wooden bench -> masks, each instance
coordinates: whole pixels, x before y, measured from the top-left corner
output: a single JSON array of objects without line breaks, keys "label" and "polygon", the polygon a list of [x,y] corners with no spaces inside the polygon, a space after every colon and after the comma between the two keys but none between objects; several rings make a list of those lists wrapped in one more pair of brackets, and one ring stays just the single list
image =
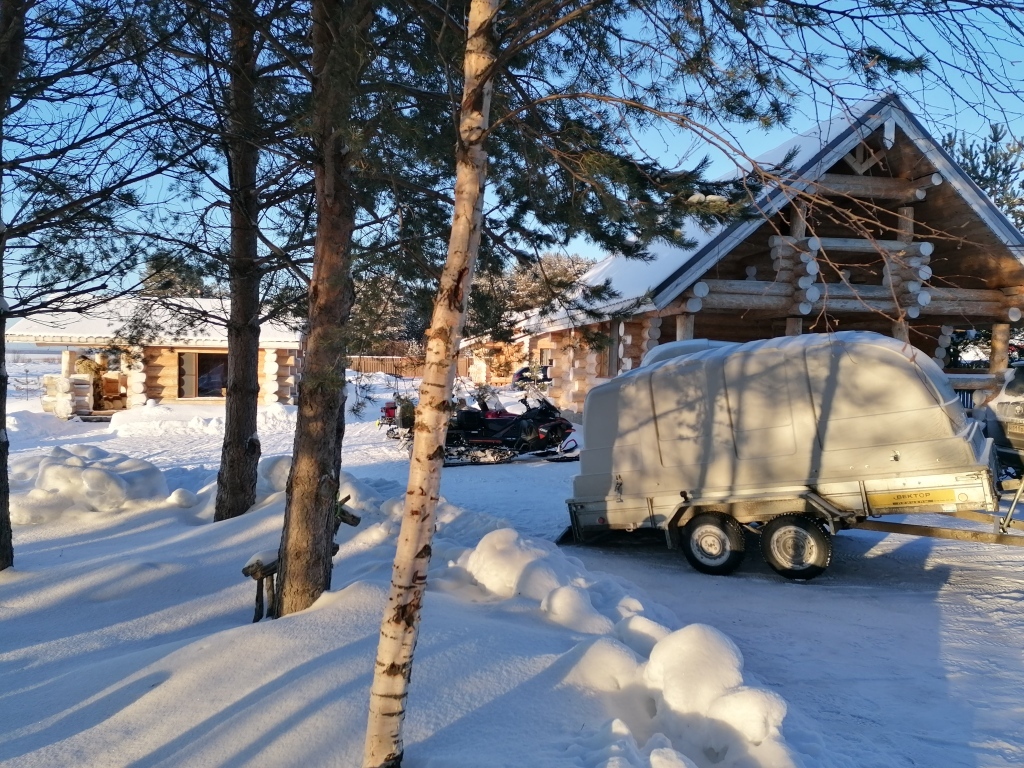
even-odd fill
[{"label": "wooden bench", "polygon": [[[254,579],[257,583],[253,624],[265,617],[277,618],[277,591],[276,576],[278,572],[278,561],[276,557],[268,562],[258,558],[249,562],[242,570],[244,576]],[[335,511],[335,521],[332,536],[336,535],[341,523],[357,527],[362,519],[343,506],[351,497],[346,496],[337,503]],[[332,559],[340,549],[338,544],[332,543]]]}]

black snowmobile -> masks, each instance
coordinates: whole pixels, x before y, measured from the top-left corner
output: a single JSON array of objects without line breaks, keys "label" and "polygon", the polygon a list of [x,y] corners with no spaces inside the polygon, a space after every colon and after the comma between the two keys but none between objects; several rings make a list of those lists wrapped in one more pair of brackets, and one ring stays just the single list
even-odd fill
[{"label": "black snowmobile", "polygon": [[455,409],[450,420],[445,447],[445,466],[505,463],[520,455],[529,454],[541,456],[556,455],[566,436],[574,430],[572,424],[561,416],[560,411],[544,397],[538,394],[520,400],[527,409],[521,414],[515,414],[480,403],[480,408],[462,406]]}]

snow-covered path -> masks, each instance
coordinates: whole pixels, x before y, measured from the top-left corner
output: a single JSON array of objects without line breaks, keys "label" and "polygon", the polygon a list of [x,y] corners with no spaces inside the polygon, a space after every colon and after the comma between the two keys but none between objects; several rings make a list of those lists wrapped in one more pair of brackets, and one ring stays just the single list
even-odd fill
[{"label": "snow-covered path", "polygon": [[[658,540],[626,539],[599,547],[565,547],[589,568],[629,580],[645,604],[671,607],[682,624],[705,622],[726,632],[742,650],[751,679],[779,694],[789,705],[783,734],[808,768],[869,768],[916,766],[938,768],[1001,768],[1024,765],[1024,550],[849,531],[836,538],[834,562],[826,574],[808,585],[785,582],[763,564],[752,539],[746,563],[731,577],[701,576]],[[184,657],[167,668],[181,676],[146,708],[101,695],[121,671],[104,671],[130,662],[150,676],[164,654],[205,652],[207,635],[228,658],[237,639],[248,637],[250,652],[264,633],[285,633],[285,621],[246,627],[253,589],[237,575],[243,558],[276,542],[280,521],[269,509],[214,530],[183,512],[177,519],[148,514],[110,527],[104,536],[83,536],[89,552],[76,544],[77,528],[17,528],[18,567],[5,578],[16,592],[22,579],[39,578],[37,591],[3,604],[17,630],[0,638],[0,646],[34,649],[36,672],[27,678],[19,667],[29,657],[7,660],[7,684],[18,678],[22,711],[8,710],[6,717],[22,722],[26,754],[13,765],[47,765],[47,759],[74,755],[31,726],[51,707],[47,684],[69,698],[65,719],[93,740],[66,744],[80,749],[103,744],[112,732],[124,737],[120,755],[129,755],[138,728],[161,722],[178,697],[202,687],[182,677],[193,663]],[[456,468],[446,472],[441,493],[455,506],[508,521],[524,535],[554,540],[567,524],[565,505],[578,465],[519,461],[510,465]],[[33,415],[16,414],[23,429],[11,435],[16,453],[43,452],[60,443],[83,442],[151,461],[165,470],[169,486],[198,491],[214,477],[221,435],[194,431],[114,434],[97,425],[45,423],[34,433]],[[413,722],[422,750],[448,766],[467,752],[476,730],[453,726],[460,718],[481,719],[492,742],[507,710],[531,712],[536,691],[523,687],[511,700],[477,687],[455,702],[464,707],[444,730]],[[368,423],[353,423],[345,434],[344,469],[388,495],[399,495],[407,473],[407,452]],[[33,634],[47,625],[39,598],[67,590],[44,577],[55,547],[67,547],[62,556],[103,570],[77,582],[82,620],[44,639]],[[348,593],[345,584],[386,580],[386,566],[358,552],[338,564],[336,594],[326,605],[366,614],[362,628],[346,641],[372,647],[380,590]],[[495,629],[470,638],[478,658],[487,659],[493,642],[515,647],[511,633],[527,620],[543,629],[548,645],[532,649],[540,668],[569,649],[574,637],[547,630],[532,608],[514,602]],[[565,720],[546,724],[553,734],[569,726],[570,714],[595,716],[600,708],[590,699],[581,711],[578,694],[560,694],[538,713],[565,713]],[[226,755],[261,713],[253,709],[203,755]],[[464,618],[440,602],[425,623],[442,634]],[[291,435],[282,429],[263,435],[263,454],[289,453]],[[335,634],[326,609],[309,613],[309,632]],[[554,666],[537,680],[538,690],[559,690],[564,670]],[[366,673],[369,659],[339,670],[342,688]],[[338,705],[317,715],[316,722],[362,716]],[[166,743],[177,749],[169,764],[192,753],[183,736],[171,736]],[[565,761],[560,750],[546,764],[598,765],[596,758]],[[114,613],[116,623],[87,610],[93,602]],[[419,684],[451,668],[424,666]],[[75,729],[51,722],[57,740]],[[208,570],[189,576],[188,557]],[[358,724],[345,748],[358,751]],[[225,552],[222,531],[237,527]],[[448,700],[431,689],[432,705]],[[132,552],[127,562],[116,559],[121,550]],[[138,607],[144,594],[149,617]],[[296,697],[296,713],[307,705]]]}]

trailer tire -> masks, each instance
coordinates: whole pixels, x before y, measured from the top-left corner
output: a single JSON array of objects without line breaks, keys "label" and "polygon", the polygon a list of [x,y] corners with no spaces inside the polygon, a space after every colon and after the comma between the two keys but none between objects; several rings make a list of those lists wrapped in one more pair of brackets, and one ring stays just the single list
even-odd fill
[{"label": "trailer tire", "polygon": [[774,518],[764,525],[761,535],[761,551],[764,559],[772,569],[785,578],[796,580],[809,580],[823,573],[829,565],[832,554],[831,538],[821,521],[805,515],[791,514]]},{"label": "trailer tire", "polygon": [[743,529],[733,517],[722,513],[705,513],[697,515],[687,522],[682,531],[681,544],[685,556],[693,568],[700,572],[712,575],[725,575],[735,570],[742,561],[745,553],[745,538]]}]

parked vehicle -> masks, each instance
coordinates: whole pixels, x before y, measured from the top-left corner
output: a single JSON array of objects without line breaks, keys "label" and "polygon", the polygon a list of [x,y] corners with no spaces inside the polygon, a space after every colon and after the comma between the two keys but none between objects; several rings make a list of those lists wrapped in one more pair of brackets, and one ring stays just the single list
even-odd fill
[{"label": "parked vehicle", "polygon": [[557,455],[562,442],[573,430],[572,424],[561,416],[560,411],[547,399],[536,392],[520,401],[527,409],[520,415],[482,403],[483,408],[458,407],[453,411],[446,439],[445,466],[504,463],[524,454],[551,456]]},{"label": "parked vehicle", "polygon": [[[825,571],[831,559],[831,535],[853,527],[1009,544],[1024,544],[1024,536],[1009,535],[1009,529],[1024,529],[1024,522],[998,516],[997,469],[994,448],[978,422],[968,419],[945,375],[929,356],[897,340],[866,332],[843,332],[825,335],[806,335],[735,344],[700,341],[667,345],[641,367],[590,390],[584,406],[585,445],[569,505],[573,536],[583,542],[606,530],[663,529],[670,547],[680,547],[696,570],[722,575],[736,568],[744,556],[745,528],[760,534],[761,552],[771,567],[788,578],[809,579]],[[988,522],[987,532],[881,522],[875,518],[926,512]]]},{"label": "parked vehicle", "polygon": [[1015,366],[1011,368],[999,394],[982,408],[975,409],[975,416],[984,422],[987,435],[993,438],[995,446],[1001,465],[1020,471],[1024,464],[1024,368]]}]

